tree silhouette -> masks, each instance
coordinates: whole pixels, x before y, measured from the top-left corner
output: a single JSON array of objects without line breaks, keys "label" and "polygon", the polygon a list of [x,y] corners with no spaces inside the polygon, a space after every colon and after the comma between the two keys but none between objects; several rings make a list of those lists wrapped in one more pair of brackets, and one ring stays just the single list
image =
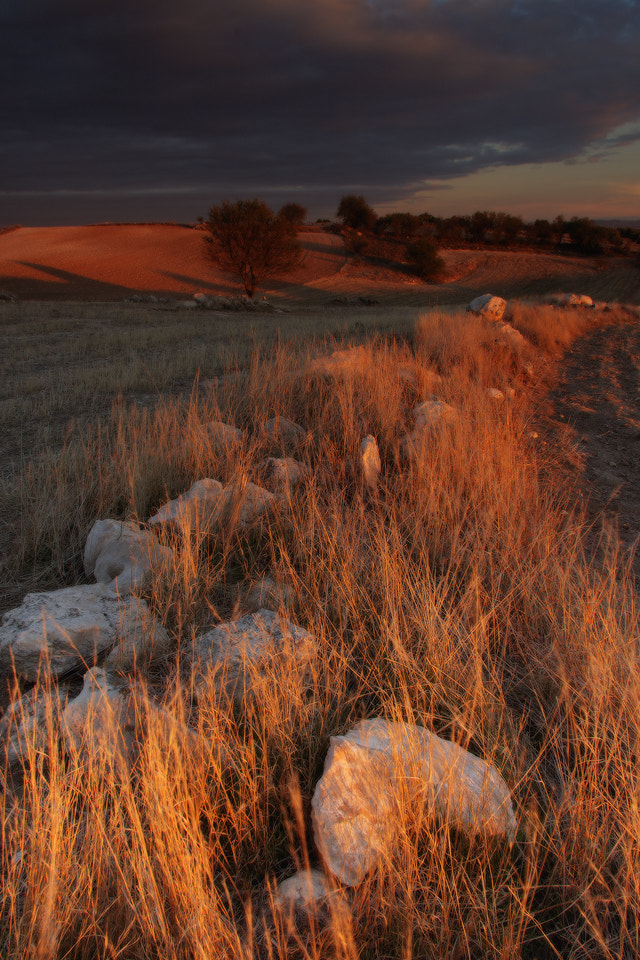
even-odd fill
[{"label": "tree silhouette", "polygon": [[210,235],[206,239],[210,245],[211,257],[224,269],[238,273],[242,280],[247,295],[252,298],[257,285],[267,278],[292,269],[301,261],[302,249],[297,239],[295,225],[285,218],[276,214],[260,199],[227,202],[210,209],[207,224]]}]

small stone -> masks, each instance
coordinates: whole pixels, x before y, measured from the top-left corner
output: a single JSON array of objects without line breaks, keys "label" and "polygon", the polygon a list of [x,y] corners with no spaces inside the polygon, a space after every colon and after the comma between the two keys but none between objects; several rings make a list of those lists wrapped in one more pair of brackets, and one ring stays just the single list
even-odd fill
[{"label": "small stone", "polygon": [[220,421],[214,421],[206,425],[207,434],[211,442],[218,446],[236,448],[242,444],[244,437],[243,433],[236,427]]},{"label": "small stone", "polygon": [[442,421],[450,421],[454,419],[456,415],[456,411],[454,407],[442,401],[436,400],[427,400],[415,407],[413,411],[413,415],[416,429],[420,429],[428,426],[435,426]]},{"label": "small stone", "polygon": [[282,881],[278,885],[275,898],[276,903],[282,907],[290,907],[300,910],[312,908],[331,896],[333,892],[327,877],[320,871],[316,869],[305,869],[297,872],[294,876]]},{"label": "small stone", "polygon": [[287,500],[296,486],[310,475],[310,470],[306,465],[291,457],[283,458],[269,457],[259,463],[255,469],[256,476],[266,488],[273,492],[276,497]]},{"label": "small stone", "polygon": [[84,555],[84,568],[88,576],[93,575],[98,582],[107,585],[112,592],[121,596],[143,590],[157,572],[163,570],[169,575],[173,568],[174,555],[172,549],[161,545],[152,531],[143,530],[135,523],[108,519],[96,521],[87,538]]},{"label": "small stone", "polygon": [[133,751],[134,739],[128,699],[115,687],[102,668],[94,667],[85,674],[82,692],[68,703],[62,715],[62,730],[66,749],[71,752],[90,747],[93,752],[99,752],[109,760],[117,757],[130,758]]},{"label": "small stone", "polygon": [[132,674],[136,669],[144,671],[151,663],[167,656],[172,648],[170,637],[164,627],[151,612],[145,601],[132,597],[128,603],[119,609],[116,627],[116,644],[105,659],[104,666],[106,671],[121,674]]},{"label": "small stone", "polygon": [[502,403],[504,401],[505,397],[504,393],[500,390],[496,388],[488,388],[486,392],[488,398],[498,403]]},{"label": "small stone", "polygon": [[264,426],[264,432],[270,439],[287,443],[295,444],[303,442],[306,438],[306,431],[298,424],[282,416],[276,416],[268,421]]},{"label": "small stone", "polygon": [[284,606],[290,605],[295,599],[295,593],[292,587],[286,583],[278,583],[273,577],[265,576],[252,585],[246,597],[244,605],[249,612],[256,612],[261,609],[266,609],[278,611]]},{"label": "small stone", "polygon": [[36,686],[18,700],[8,706],[0,721],[0,744],[4,744],[7,762],[12,766],[23,763],[27,760],[46,753],[50,743],[50,736],[55,737],[60,724],[61,713],[65,706],[67,695],[66,690],[54,686],[51,690]]},{"label": "small stone", "polygon": [[258,485],[249,482],[244,485],[232,484],[225,487],[221,496],[216,520],[219,524],[227,527],[231,526],[241,532],[245,532],[276,508],[277,501],[274,495]]},{"label": "small stone", "polygon": [[377,490],[378,481],[381,470],[381,462],[378,445],[376,439],[372,435],[368,435],[361,441],[360,448],[360,465],[362,476],[366,485],[373,491]]}]

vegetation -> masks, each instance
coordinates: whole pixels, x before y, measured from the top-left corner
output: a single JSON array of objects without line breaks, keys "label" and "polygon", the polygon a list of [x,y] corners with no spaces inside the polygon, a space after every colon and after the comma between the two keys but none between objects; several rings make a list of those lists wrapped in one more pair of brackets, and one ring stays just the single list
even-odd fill
[{"label": "vegetation", "polygon": [[344,195],[341,199],[338,207],[336,217],[343,222],[344,227],[349,227],[355,230],[364,229],[372,229],[375,225],[377,218],[375,211],[371,208],[365,199],[362,195]]},{"label": "vegetation", "polygon": [[436,280],[442,275],[444,268],[444,259],[439,255],[437,246],[433,241],[427,238],[421,238],[413,242],[408,246],[407,251],[410,260],[414,266],[416,272],[422,279],[429,280]]},{"label": "vegetation", "polygon": [[[18,516],[20,576],[68,568],[94,518],[112,515],[143,518],[201,476],[241,480],[264,454],[275,452],[253,428],[274,414],[286,415],[311,430],[305,452],[313,476],[289,507],[260,529],[176,538],[177,565],[172,582],[154,582],[146,597],[175,640],[176,656],[158,675],[137,681],[210,745],[202,754],[185,752],[152,723],[133,774],[125,774],[103,751],[63,756],[51,721],[41,742],[34,733],[19,790],[8,784],[0,803],[2,838],[1,956],[5,957],[204,957],[354,960],[362,958],[479,957],[497,960],[634,957],[640,949],[640,869],[637,756],[640,749],[638,611],[628,572],[613,540],[603,536],[597,552],[585,556],[585,524],[566,480],[561,480],[529,438],[531,413],[518,356],[507,353],[480,321],[462,313],[438,310],[418,316],[407,337],[366,337],[358,370],[329,382],[301,364],[302,354],[322,347],[254,349],[249,363],[228,356],[223,369],[236,375],[143,405],[119,401],[100,424],[76,422],[62,448],[55,446],[7,480],[3,495]],[[308,808],[331,737],[368,715],[421,723],[496,764],[512,789],[520,829],[514,847],[462,836],[427,810],[398,809],[399,837],[391,857],[347,898],[338,892],[318,917],[290,916],[272,902],[275,884],[315,857]],[[180,668],[196,629],[233,613],[243,586],[268,571],[294,586],[295,597],[283,612],[315,633],[321,653],[310,692],[275,667],[254,699],[237,708],[212,687],[195,708]],[[438,395],[462,412],[415,465],[400,464],[397,440],[411,425],[411,407],[431,391],[438,375]],[[560,350],[589,322],[590,312],[521,307],[513,322],[543,347]],[[371,499],[346,470],[367,432],[377,436],[384,465],[379,497]],[[212,448],[206,426],[220,417],[247,430],[241,449]],[[169,339],[162,348],[169,386],[183,370]],[[486,396],[487,387],[516,388],[516,399],[501,408]],[[120,367],[102,365],[91,376],[108,376],[114,397],[122,388]],[[63,531],[77,531],[71,550]]]},{"label": "vegetation", "polygon": [[296,228],[300,228],[305,222],[307,215],[307,209],[298,203],[290,202],[281,207],[278,213],[278,217],[289,223]]},{"label": "vegetation", "polygon": [[211,256],[224,268],[237,273],[241,277],[247,296],[253,297],[258,284],[269,278],[291,269],[299,263],[301,258],[301,248],[296,236],[296,223],[289,218],[277,215],[260,199],[224,203],[219,207],[212,207],[209,213],[207,224],[210,236],[205,239],[211,244]]}]

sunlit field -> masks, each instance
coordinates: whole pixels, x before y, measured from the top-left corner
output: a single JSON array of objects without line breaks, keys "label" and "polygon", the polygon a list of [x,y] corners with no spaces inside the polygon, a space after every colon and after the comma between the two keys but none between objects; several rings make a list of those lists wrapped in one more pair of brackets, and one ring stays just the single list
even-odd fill
[{"label": "sunlit field", "polygon": [[[308,477],[271,513],[246,530],[230,516],[218,527],[161,534],[176,554],[174,571],[155,578],[143,595],[171,637],[171,653],[114,678],[123,690],[134,689],[144,732],[132,766],[105,745],[64,750],[52,680],[41,679],[37,695],[48,703],[46,723],[32,731],[19,768],[3,764],[1,958],[276,958],[290,960],[633,958],[640,952],[640,680],[637,603],[630,571],[612,533],[588,534],[576,490],[532,434],[533,401],[542,373],[591,324],[616,322],[622,314],[516,303],[510,321],[528,340],[515,347],[481,319],[456,309],[326,310],[305,318],[294,313],[242,319],[118,308],[109,324],[88,304],[57,316],[21,304],[4,307],[0,333],[10,348],[1,361],[3,574],[15,606],[26,592],[85,582],[81,553],[93,522],[109,517],[147,521],[161,505],[204,477],[244,485],[265,456],[295,456],[309,467]],[[495,765],[511,791],[518,826],[515,841],[469,836],[408,795],[397,803],[397,839],[388,857],[353,889],[328,876],[333,894],[316,909],[290,911],[276,902],[276,885],[304,865],[323,868],[310,825],[310,805],[331,738],[372,716],[418,724]],[[278,610],[315,636],[318,655],[304,683],[292,662],[274,661],[242,703],[212,683],[195,699],[188,663],[196,636],[205,628],[243,615],[249,590],[266,574],[292,589],[281,593]],[[412,409],[433,395],[456,409],[412,458],[403,456],[401,439],[413,429]],[[377,491],[364,484],[357,468],[361,439],[374,435],[383,461]],[[260,429],[271,416],[286,416],[306,431],[295,450]],[[244,432],[238,445],[212,442],[207,425],[221,419]],[[327,372],[313,360],[356,345],[355,359]],[[182,735],[155,720],[149,703],[165,707]]]}]

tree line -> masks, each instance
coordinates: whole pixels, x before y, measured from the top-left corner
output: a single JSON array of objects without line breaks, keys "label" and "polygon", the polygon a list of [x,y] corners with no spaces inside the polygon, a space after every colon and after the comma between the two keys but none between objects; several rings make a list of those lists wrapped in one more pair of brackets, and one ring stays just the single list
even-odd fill
[{"label": "tree line", "polygon": [[[350,252],[394,261],[406,265],[425,281],[441,279],[444,264],[438,248],[472,245],[515,247],[520,246],[561,249],[591,256],[612,252],[626,253],[632,244],[640,244],[640,231],[630,227],[611,228],[583,218],[524,221],[521,217],[498,211],[479,211],[467,216],[438,217],[428,213],[416,214],[400,212],[379,216],[362,195],[348,194],[341,198],[336,213],[337,222],[321,221],[343,234]],[[239,274],[248,297],[253,297],[257,286],[267,279],[291,270],[301,262],[303,252],[297,235],[307,216],[307,209],[298,203],[287,203],[276,213],[261,199],[230,201],[210,209],[207,220],[200,219],[207,232],[206,240],[212,257],[222,268]],[[395,244],[397,249],[390,252],[389,244]]]}]

